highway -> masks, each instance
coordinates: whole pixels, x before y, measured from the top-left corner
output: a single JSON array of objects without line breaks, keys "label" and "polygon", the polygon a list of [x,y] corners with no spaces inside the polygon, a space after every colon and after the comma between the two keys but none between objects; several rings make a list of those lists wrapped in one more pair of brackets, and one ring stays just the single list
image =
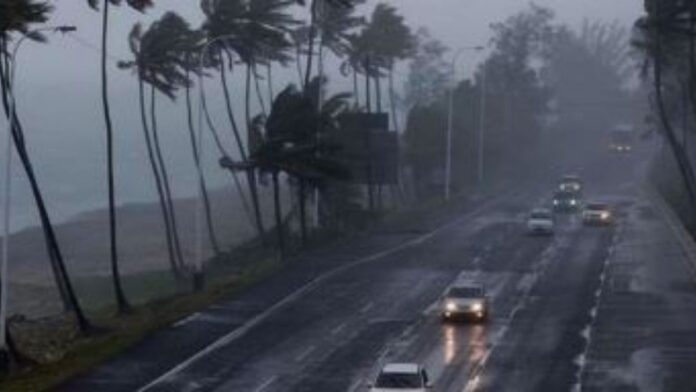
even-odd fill
[{"label": "highway", "polygon": [[[559,165],[546,178],[512,186],[495,194],[458,203],[408,225],[387,225],[366,235],[305,256],[297,265],[231,300],[224,301],[160,331],[127,352],[66,384],[60,391],[238,391],[261,392],[286,391],[365,391],[384,362],[420,362],[428,369],[436,391],[636,391],[651,390],[679,391],[696,389],[696,375],[689,368],[696,360],[696,277],[687,244],[654,196],[643,187],[642,155],[615,157],[607,153],[578,165]],[[577,215],[560,215],[555,236],[536,237],[525,234],[524,218],[532,207],[547,204],[558,177],[568,171],[579,173],[585,181],[587,199],[609,201],[615,209],[618,223],[610,227],[584,227]],[[486,283],[491,301],[491,315],[487,323],[441,323],[438,312],[438,300],[452,280],[462,274]]]}]

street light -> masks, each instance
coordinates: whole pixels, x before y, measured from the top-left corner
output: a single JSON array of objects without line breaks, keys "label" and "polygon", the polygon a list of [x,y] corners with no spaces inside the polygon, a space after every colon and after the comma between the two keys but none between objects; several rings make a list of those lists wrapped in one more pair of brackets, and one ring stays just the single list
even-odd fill
[{"label": "street light", "polygon": [[[448,123],[447,132],[446,149],[445,172],[445,186],[444,190],[445,200],[449,200],[451,193],[451,177],[452,155],[452,139],[453,117],[453,100],[454,86],[449,89],[448,104]],[[472,51],[481,51],[485,49],[483,46],[473,46],[469,47],[463,47],[458,49],[452,58],[451,67],[452,80],[455,78],[455,68],[456,62],[461,54],[465,51],[471,50]]]},{"label": "street light", "polygon": [[[6,319],[8,302],[7,299],[9,280],[8,276],[9,248],[11,197],[12,140],[12,134],[17,122],[15,107],[14,85],[16,66],[16,60],[18,51],[27,38],[38,33],[49,31],[55,33],[59,32],[63,34],[76,31],[76,26],[56,26],[39,28],[26,32],[17,42],[14,47],[10,57],[11,63],[9,69],[10,73],[8,82],[6,86],[6,91],[8,95],[8,113],[9,121],[6,142],[4,190],[3,219],[3,234],[2,247],[3,245],[2,257],[0,261],[0,354],[5,355],[7,351],[6,333],[7,329]],[[1,361],[6,358],[0,358]]]}]

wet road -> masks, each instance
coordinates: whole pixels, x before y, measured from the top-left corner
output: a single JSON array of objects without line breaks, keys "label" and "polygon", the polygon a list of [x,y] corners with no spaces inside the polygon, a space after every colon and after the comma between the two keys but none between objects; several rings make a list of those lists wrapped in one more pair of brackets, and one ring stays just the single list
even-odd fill
[{"label": "wet road", "polygon": [[[118,359],[67,385],[64,390],[143,391],[361,391],[385,361],[413,361],[423,363],[431,374],[436,391],[475,391],[674,390],[696,379],[686,368],[696,360],[696,293],[683,242],[647,193],[642,191],[633,160],[606,156],[578,170],[587,182],[588,198],[612,201],[619,214],[619,224],[609,228],[584,228],[575,215],[561,217],[558,231],[554,237],[531,237],[524,234],[524,217],[531,207],[546,202],[554,179],[524,188],[524,192],[512,191],[462,209],[446,219],[430,219],[405,227],[390,227],[342,250],[320,253],[293,276],[272,278],[287,283],[271,286],[278,292],[252,292],[185,319]],[[446,287],[461,273],[485,282],[491,298],[492,314],[487,324],[444,324],[439,321],[436,304]],[[182,346],[154,361],[152,351],[168,343]]]}]

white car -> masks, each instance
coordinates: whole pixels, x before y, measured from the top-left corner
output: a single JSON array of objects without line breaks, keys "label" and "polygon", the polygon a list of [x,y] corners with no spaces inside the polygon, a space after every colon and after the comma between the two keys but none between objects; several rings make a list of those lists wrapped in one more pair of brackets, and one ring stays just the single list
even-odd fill
[{"label": "white car", "polygon": [[590,225],[607,226],[613,224],[614,218],[611,209],[608,204],[602,203],[588,203],[582,213],[582,217],[584,225]]},{"label": "white car", "polygon": [[380,372],[374,384],[369,385],[370,392],[387,392],[391,391],[406,392],[425,392],[431,390],[432,387],[429,380],[427,372],[421,365],[410,363],[392,363],[384,366]]},{"label": "white car", "polygon": [[464,316],[472,317],[478,320],[486,320],[489,311],[485,288],[482,284],[474,282],[463,282],[452,285],[445,293],[441,302],[441,318],[446,321]]},{"label": "white car", "polygon": [[541,234],[550,235],[554,233],[555,225],[553,214],[549,209],[543,208],[539,208],[532,210],[527,220],[527,231],[531,234]]}]

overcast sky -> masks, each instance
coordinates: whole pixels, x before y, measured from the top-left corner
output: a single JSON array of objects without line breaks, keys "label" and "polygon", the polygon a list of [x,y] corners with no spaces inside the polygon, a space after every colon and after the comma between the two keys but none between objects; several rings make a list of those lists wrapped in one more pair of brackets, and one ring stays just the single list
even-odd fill
[{"label": "overcast sky", "polygon": [[[25,122],[31,149],[36,158],[40,177],[44,182],[49,201],[59,210],[78,211],[73,207],[75,191],[93,201],[82,201],[80,207],[103,205],[105,188],[101,181],[104,169],[104,128],[100,103],[99,66],[100,14],[88,8],[85,0],[52,0],[56,9],[51,19],[51,25],[68,24],[77,26],[78,30],[73,37],[52,36],[48,44],[25,43],[18,58],[17,93],[18,106]],[[144,184],[151,184],[149,171],[145,170],[145,154],[139,122],[135,79],[128,73],[115,68],[116,60],[130,58],[126,37],[134,23],[140,21],[147,25],[168,10],[174,10],[189,20],[195,28],[202,19],[198,0],[156,0],[157,7],[144,15],[122,6],[112,13],[109,45],[111,58],[110,75],[113,114],[117,131],[117,161],[121,200],[139,200],[152,198],[154,190]],[[485,44],[490,40],[490,24],[504,19],[528,6],[529,2],[522,0],[387,0],[399,9],[411,26],[428,28],[434,36],[452,48]],[[643,0],[537,0],[535,4],[552,7],[560,21],[577,28],[585,18],[622,22],[629,27],[641,13]],[[180,106],[169,104],[162,99],[160,124],[165,131],[164,141],[169,160],[188,181],[174,180],[175,193],[182,195],[195,193],[194,174],[186,144],[185,114]],[[467,75],[481,59],[482,54],[473,53],[462,58],[458,68],[461,76]],[[213,110],[217,112],[221,127],[225,126],[221,103],[214,83],[210,80],[209,85]],[[293,69],[277,73],[279,85],[296,77]],[[220,175],[213,156],[209,156],[209,169],[211,176]],[[369,0],[363,12],[371,10],[378,1]],[[26,200],[25,190],[20,189],[16,200]],[[0,125],[4,131],[6,125],[1,118]]]}]

